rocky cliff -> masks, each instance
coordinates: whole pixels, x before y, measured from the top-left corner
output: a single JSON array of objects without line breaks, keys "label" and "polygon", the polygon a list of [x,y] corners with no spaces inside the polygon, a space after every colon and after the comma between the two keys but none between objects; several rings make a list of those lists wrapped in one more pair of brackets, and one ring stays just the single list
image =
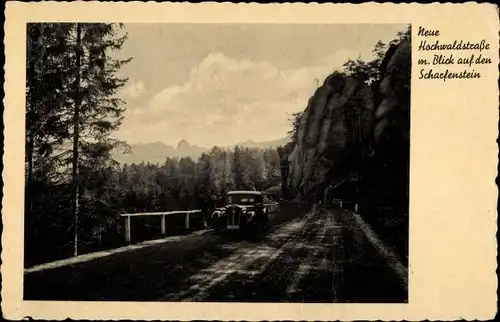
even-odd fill
[{"label": "rocky cliff", "polygon": [[291,199],[306,201],[324,199],[326,190],[337,189],[336,194],[344,194],[346,198],[357,199],[371,195],[373,200],[374,191],[391,199],[397,194],[399,199],[403,198],[408,184],[409,138],[409,112],[410,90],[411,50],[410,41],[404,41],[397,45],[393,45],[387,52],[379,68],[381,76],[369,85],[357,78],[340,73],[334,73],[327,77],[311,98],[301,118],[297,136],[297,142],[288,156],[288,167],[284,181],[284,194]]},{"label": "rocky cliff", "polygon": [[297,138],[297,144],[289,157],[290,165],[290,175],[287,186],[297,189],[293,194],[307,196],[314,190],[320,188],[335,176],[337,161],[343,158],[346,152],[355,147],[357,143],[365,141],[369,136],[373,122],[374,108],[373,95],[369,86],[355,78],[339,74],[331,74],[310,100],[308,106],[302,116]]}]

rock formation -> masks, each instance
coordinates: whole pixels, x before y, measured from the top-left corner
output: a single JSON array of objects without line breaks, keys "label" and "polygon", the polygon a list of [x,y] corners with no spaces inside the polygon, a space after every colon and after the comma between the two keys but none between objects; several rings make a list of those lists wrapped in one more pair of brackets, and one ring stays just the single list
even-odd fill
[{"label": "rock formation", "polygon": [[[375,116],[376,122],[374,133],[374,138],[378,141],[384,133],[388,126],[394,119],[405,118],[409,117],[410,89],[411,50],[410,41],[405,41],[396,47],[392,47],[388,52],[381,66],[381,74],[383,75],[378,90],[381,101],[378,105]],[[402,133],[405,139],[409,139],[409,124],[404,124],[403,129],[407,130]]]},{"label": "rock formation", "polygon": [[288,186],[295,187],[302,195],[306,195],[319,184],[321,185],[332,168],[336,159],[341,158],[343,153],[357,144],[364,141],[370,134],[370,130],[372,126],[374,112],[373,97],[370,87],[356,78],[338,74],[331,74],[311,99],[302,117],[297,140],[297,144],[289,157],[290,165],[290,176]]},{"label": "rock formation", "polygon": [[[405,41],[396,46],[391,46],[379,68],[381,77],[370,86],[357,78],[339,73],[329,75],[310,99],[301,119],[297,137],[297,143],[288,157],[289,171],[283,171],[286,175],[286,195],[301,201],[323,198],[325,189],[356,181],[361,177],[372,180],[369,172],[380,172],[384,164],[391,164],[391,159],[398,164],[408,163],[408,151],[403,148],[409,145],[409,116],[411,52],[410,41]],[[355,186],[358,191],[362,186],[360,180]],[[407,177],[403,181],[407,186]],[[389,189],[396,189],[394,185]]]}]

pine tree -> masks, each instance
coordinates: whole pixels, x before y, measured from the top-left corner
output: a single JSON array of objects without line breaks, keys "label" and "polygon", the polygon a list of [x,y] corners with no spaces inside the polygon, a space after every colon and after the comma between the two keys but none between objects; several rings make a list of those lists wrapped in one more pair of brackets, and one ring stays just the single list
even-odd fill
[{"label": "pine tree", "polygon": [[212,189],[212,180],[211,176],[212,170],[212,164],[210,155],[207,153],[203,153],[200,157],[198,163],[198,175],[197,179],[198,185],[202,191],[202,195],[208,196]]},{"label": "pine tree", "polygon": [[222,194],[224,194],[233,189],[234,185],[234,180],[232,175],[231,166],[231,153],[228,151],[224,151],[222,156],[223,162],[223,189]]},{"label": "pine tree", "polygon": [[124,110],[121,106],[124,102],[114,96],[118,90],[125,85],[127,79],[118,78],[116,74],[119,68],[131,60],[116,60],[110,56],[111,51],[120,49],[126,39],[126,35],[117,38],[117,32],[123,26],[114,24],[94,23],[77,23],[71,26],[71,35],[74,36],[72,47],[74,54],[74,83],[72,95],[74,105],[72,125],[72,173],[73,193],[72,197],[74,224],[74,256],[78,254],[78,224],[80,196],[87,197],[83,201],[91,204],[99,201],[85,193],[87,189],[93,189],[87,185],[89,181],[84,179],[89,177],[93,171],[115,165],[111,157],[111,150],[124,143],[110,138],[111,133],[119,127],[123,118],[122,114]]},{"label": "pine tree", "polygon": [[60,170],[64,159],[68,155],[68,151],[64,148],[64,143],[70,136],[69,128],[71,120],[68,116],[68,110],[72,104],[69,94],[71,83],[72,68],[67,66],[72,57],[67,47],[70,30],[66,24],[28,23],[27,28],[26,110],[26,149],[25,153],[26,169],[25,200],[25,231],[27,250],[25,259],[27,263],[33,260],[43,260],[36,248],[42,239],[44,243],[40,247],[48,246],[45,253],[49,256],[53,250],[44,238],[44,234],[54,235],[52,241],[63,243],[66,220],[64,215],[68,209],[68,197],[65,182],[65,172]]},{"label": "pine tree", "polygon": [[[120,25],[110,24],[36,23],[27,25],[26,120],[26,208],[27,222],[41,218],[49,226],[40,229],[60,229],[61,237],[67,229],[60,226],[65,224],[64,214],[72,214],[74,230],[74,254],[77,254],[78,219],[80,200],[83,196],[84,216],[102,212],[90,211],[101,205],[109,205],[107,198],[116,198],[114,191],[103,192],[113,186],[108,184],[113,179],[114,163],[109,152],[116,146],[126,146],[121,142],[110,138],[111,132],[117,129],[122,119],[122,101],[114,97],[117,90],[125,84],[126,80],[115,76],[120,67],[130,60],[115,60],[110,55],[111,51],[120,49],[126,38],[116,36]],[[71,200],[72,206],[65,203]],[[72,186],[73,190],[65,188]]]},{"label": "pine tree", "polygon": [[292,129],[287,134],[291,136],[291,140],[293,144],[296,144],[298,140],[298,133],[300,126],[303,113],[304,112],[298,112],[293,114],[291,119],[292,123]]},{"label": "pine tree", "polygon": [[38,23],[27,25],[27,60],[26,83],[26,161],[27,167],[26,172],[27,176],[26,185],[26,213],[31,217],[34,199],[35,182],[58,179],[49,177],[56,175],[55,171],[58,167],[61,159],[65,154],[60,151],[64,141],[69,138],[69,120],[67,116],[67,110],[71,103],[68,94],[70,83],[71,68],[66,67],[70,56],[67,49],[68,45],[69,27],[65,24],[52,24]]},{"label": "pine tree", "polygon": [[234,181],[235,189],[243,189],[244,187],[244,169],[242,159],[243,150],[239,147],[237,145],[234,149],[233,154],[232,170]]}]

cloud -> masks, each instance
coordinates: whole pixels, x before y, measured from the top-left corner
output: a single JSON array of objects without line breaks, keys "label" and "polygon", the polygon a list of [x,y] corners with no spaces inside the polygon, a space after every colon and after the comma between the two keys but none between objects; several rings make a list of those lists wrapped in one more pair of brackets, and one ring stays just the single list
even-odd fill
[{"label": "cloud", "polygon": [[[237,60],[220,53],[212,53],[207,56],[190,72],[188,81],[181,85],[170,86],[160,91],[142,108],[128,110],[120,134],[124,140],[148,142],[153,141],[163,141],[174,144],[181,139],[185,139],[192,143],[206,146],[219,145],[227,145],[251,139],[256,141],[276,139],[285,136],[290,127],[290,114],[304,110],[318,83],[334,70],[339,69],[348,58],[357,58],[359,53],[347,50],[343,50],[327,57],[317,65],[294,69],[280,69],[267,62],[257,62],[249,60]],[[137,93],[145,88],[134,82],[129,93]]]},{"label": "cloud", "polygon": [[350,59],[356,59],[360,58],[364,60],[368,60],[372,58],[371,56],[363,55],[358,51],[353,50],[349,49],[342,49],[336,51],[330,55],[327,56],[323,59],[322,64],[327,65],[337,65],[339,68],[346,62]]},{"label": "cloud", "polygon": [[127,98],[133,98],[131,99],[137,98],[144,94],[146,92],[145,87],[143,82],[140,81],[131,83],[122,90],[122,95]]}]

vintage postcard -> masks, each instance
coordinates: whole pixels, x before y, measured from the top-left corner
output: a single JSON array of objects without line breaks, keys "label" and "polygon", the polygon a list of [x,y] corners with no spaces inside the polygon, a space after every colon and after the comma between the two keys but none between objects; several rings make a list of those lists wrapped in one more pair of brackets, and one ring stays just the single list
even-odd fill
[{"label": "vintage postcard", "polygon": [[106,3],[8,2],[6,11],[5,42],[4,182],[2,252],[2,313],[8,319],[215,320],[486,320],[496,316],[497,284],[496,267],[497,175],[499,23],[497,7],[487,4],[328,4]]}]

